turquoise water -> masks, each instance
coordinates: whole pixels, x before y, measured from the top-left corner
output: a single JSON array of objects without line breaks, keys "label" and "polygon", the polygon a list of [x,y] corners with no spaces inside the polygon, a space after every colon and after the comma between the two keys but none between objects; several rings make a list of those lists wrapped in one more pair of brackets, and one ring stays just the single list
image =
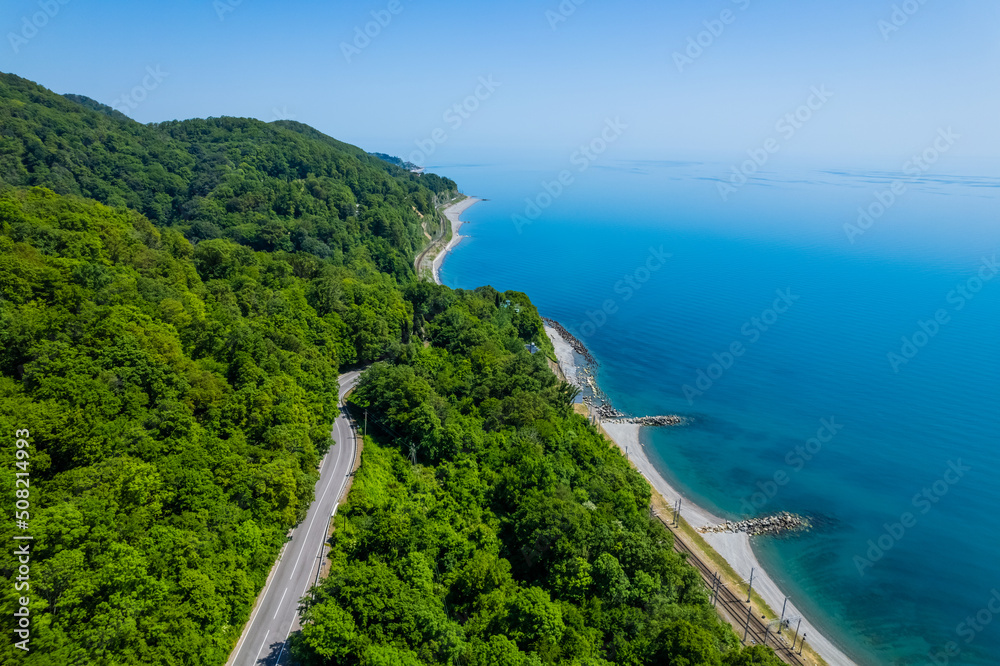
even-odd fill
[{"label": "turquoise water", "polygon": [[[757,554],[794,603],[861,664],[996,664],[1000,647],[1000,591],[1000,541],[1000,278],[990,260],[1000,249],[996,177],[953,175],[906,181],[906,192],[852,244],[844,228],[896,177],[887,172],[805,169],[763,175],[722,201],[715,179],[726,172],[726,164],[608,161],[578,174],[554,199],[539,196],[567,164],[535,169],[505,165],[448,165],[431,169],[457,180],[466,192],[491,199],[466,211],[465,240],[443,264],[442,279],[449,286],[471,288],[484,284],[527,292],[543,313],[560,321],[586,343],[600,362],[599,381],[620,409],[635,413],[677,413],[693,417],[689,427],[648,431],[650,451],[666,476],[704,507],[730,517],[784,509],[816,516],[818,528],[802,537],[754,540]],[[528,219],[526,197],[541,205]]]}]

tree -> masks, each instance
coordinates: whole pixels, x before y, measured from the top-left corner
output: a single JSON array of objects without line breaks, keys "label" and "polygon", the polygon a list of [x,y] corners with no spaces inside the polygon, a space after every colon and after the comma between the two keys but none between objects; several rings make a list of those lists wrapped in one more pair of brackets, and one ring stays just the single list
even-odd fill
[{"label": "tree", "polygon": [[752,645],[739,650],[734,650],[725,654],[722,662],[724,666],[779,666],[783,663],[775,654],[771,649],[761,645]]},{"label": "tree", "polygon": [[721,666],[721,659],[716,639],[703,628],[696,626],[685,620],[678,620],[665,627],[654,643],[654,659],[656,663],[669,664],[673,666]]}]

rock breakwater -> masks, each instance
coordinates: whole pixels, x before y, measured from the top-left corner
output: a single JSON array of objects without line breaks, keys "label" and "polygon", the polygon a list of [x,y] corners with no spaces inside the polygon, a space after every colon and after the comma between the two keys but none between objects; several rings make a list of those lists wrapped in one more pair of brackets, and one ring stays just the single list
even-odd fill
[{"label": "rock breakwater", "polygon": [[616,417],[608,417],[607,420],[612,423],[632,424],[652,427],[665,426],[674,426],[684,424],[684,418],[674,415],[643,416],[639,417],[629,417],[621,415]]},{"label": "rock breakwater", "polygon": [[542,317],[543,322],[555,329],[564,340],[578,353],[584,357],[588,364],[595,365],[598,363],[583,343],[570,333],[566,328],[556,321],[546,317]]},{"label": "rock breakwater", "polygon": [[718,533],[722,532],[735,533],[743,532],[751,536],[766,534],[775,535],[808,530],[811,526],[810,520],[802,516],[787,512],[767,515],[736,522],[726,522],[720,525],[700,527],[697,531],[701,533]]},{"label": "rock breakwater", "polygon": [[583,343],[572,335],[564,326],[550,318],[542,317],[543,322],[554,330],[574,351],[582,356],[586,363],[578,366],[572,383],[586,392],[580,400],[590,408],[592,416],[596,416],[599,420],[614,423],[632,424],[651,427],[680,425],[686,422],[684,418],[674,415],[642,416],[631,416],[615,408],[608,397],[601,389],[594,374],[597,363],[595,359]]}]

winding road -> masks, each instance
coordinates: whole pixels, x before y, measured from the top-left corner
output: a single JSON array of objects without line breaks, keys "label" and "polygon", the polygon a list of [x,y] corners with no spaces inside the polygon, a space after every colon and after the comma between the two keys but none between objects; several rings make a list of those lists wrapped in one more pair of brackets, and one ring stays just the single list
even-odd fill
[{"label": "winding road", "polygon": [[226,666],[275,666],[288,661],[288,636],[300,627],[298,609],[299,601],[317,580],[322,563],[329,523],[352,472],[357,452],[356,432],[343,405],[345,395],[352,389],[363,370],[355,370],[339,376],[339,397],[340,411],[331,433],[335,442],[321,462],[319,480],[315,489],[315,499],[304,520],[293,529],[275,564],[241,637],[228,661]]}]

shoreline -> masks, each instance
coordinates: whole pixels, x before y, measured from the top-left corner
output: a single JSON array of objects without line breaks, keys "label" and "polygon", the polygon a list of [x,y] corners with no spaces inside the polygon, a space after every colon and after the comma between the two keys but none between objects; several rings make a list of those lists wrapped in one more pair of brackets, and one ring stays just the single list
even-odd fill
[{"label": "shoreline", "polygon": [[441,286],[440,271],[441,266],[446,257],[452,250],[464,237],[458,233],[463,223],[459,216],[473,205],[483,200],[472,196],[467,196],[466,198],[441,210],[451,226],[451,238],[447,245],[437,253],[432,262],[432,275],[435,283]]},{"label": "shoreline", "polygon": [[[643,426],[635,424],[612,423],[604,421],[599,425],[628,458],[662,498],[670,504],[682,499],[681,517],[693,528],[721,525],[727,521],[696,505],[667,482],[647,457],[641,436]],[[745,582],[751,575],[751,566],[754,570],[753,588],[772,610],[781,608],[786,596],[761,564],[753,551],[749,535],[744,533],[708,532],[701,535],[705,542],[720,555]],[[808,633],[808,646],[831,666],[856,666],[854,662],[817,629],[813,623],[803,616],[800,633]],[[572,347],[554,328],[546,325],[545,330],[553,344],[559,364],[565,376],[576,378],[578,370]],[[790,599],[785,610],[786,617],[802,616]],[[676,538],[681,539],[680,531],[672,530]]]}]

